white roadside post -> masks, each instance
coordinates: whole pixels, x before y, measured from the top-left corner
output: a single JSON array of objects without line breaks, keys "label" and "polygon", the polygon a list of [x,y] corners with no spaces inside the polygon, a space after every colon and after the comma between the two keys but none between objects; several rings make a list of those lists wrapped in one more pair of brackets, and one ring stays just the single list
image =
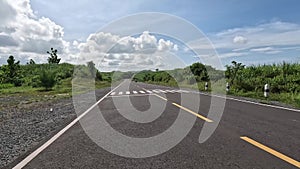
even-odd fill
[{"label": "white roadside post", "polygon": [[208,82],[205,82],[205,91],[209,90],[208,89]]},{"label": "white roadside post", "polygon": [[269,85],[270,84],[265,84],[264,87],[264,97],[266,97],[266,99],[269,95],[269,90],[270,92]]},{"label": "white roadside post", "polygon": [[230,86],[228,82],[226,84],[226,92],[229,92]]}]

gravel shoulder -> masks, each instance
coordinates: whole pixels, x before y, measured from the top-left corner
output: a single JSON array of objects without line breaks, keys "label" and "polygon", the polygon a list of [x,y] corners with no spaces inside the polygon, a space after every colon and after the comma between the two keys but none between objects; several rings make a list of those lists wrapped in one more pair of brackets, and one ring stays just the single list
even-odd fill
[{"label": "gravel shoulder", "polygon": [[[11,167],[12,162],[20,160],[19,158],[28,154],[52,136],[67,124],[77,117],[74,109],[72,97],[63,95],[39,96],[17,95],[8,95],[6,96],[0,96],[0,164],[0,168],[4,168]],[[95,91],[97,99],[106,93],[110,89],[106,88]],[[88,107],[91,103],[85,104],[84,108]]]}]

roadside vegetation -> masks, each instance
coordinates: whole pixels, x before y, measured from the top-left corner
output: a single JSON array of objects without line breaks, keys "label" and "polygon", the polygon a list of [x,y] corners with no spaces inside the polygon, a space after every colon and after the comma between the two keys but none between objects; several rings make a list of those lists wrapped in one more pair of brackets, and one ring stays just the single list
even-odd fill
[{"label": "roadside vegetation", "polygon": [[[222,94],[226,93],[226,83],[230,84],[230,90],[226,94],[240,96],[258,99],[260,101],[264,103],[279,102],[285,103],[296,107],[300,107],[300,64],[296,63],[286,63],[269,65],[247,66],[247,67],[241,63],[233,61],[231,65],[226,65],[226,71],[217,70],[210,66],[204,65],[200,63],[195,63],[185,68],[165,71],[160,71],[158,70],[154,71],[148,70],[142,71],[135,75],[133,79],[137,81],[163,85],[172,86],[178,86],[197,89],[201,91],[205,91],[205,84],[207,81],[208,87],[207,92],[210,92]],[[265,98],[263,94],[265,84],[270,84],[270,94],[268,98]]]},{"label": "roadside vegetation", "polygon": [[[0,66],[0,94],[3,95],[9,94],[34,95],[54,95],[58,94],[66,96],[71,96],[72,90],[72,79],[75,68],[75,65],[67,63],[60,63],[60,59],[57,55],[57,50],[52,48],[51,50],[46,52],[49,54],[48,63],[36,64],[34,60],[30,59],[30,61],[25,65],[21,65],[20,62],[15,60],[14,56],[9,56],[7,60],[7,64]],[[83,84],[85,83],[84,78],[95,78],[95,84],[94,82],[96,88],[101,88],[110,86],[111,77],[111,73],[103,72],[105,73],[100,73],[100,71],[95,68],[95,64],[91,61],[84,65],[76,65],[76,69],[76,70],[80,70],[80,76]]]},{"label": "roadside vegetation", "polygon": [[[118,71],[108,72],[101,72],[95,68],[95,64],[91,61],[86,63],[86,65],[74,65],[67,63],[60,63],[61,59],[58,57],[56,49],[51,48],[50,51],[45,51],[49,54],[48,63],[36,64],[34,60],[30,59],[27,64],[21,66],[20,61],[15,60],[14,56],[9,56],[7,60],[7,64],[0,66],[0,96],[9,94],[24,95],[31,95],[35,97],[47,95],[58,95],[68,97],[72,96],[72,81],[75,82],[80,91],[83,92],[98,88],[109,87],[111,83],[119,81],[122,79],[129,79],[133,78],[134,81],[177,87],[183,87],[196,89],[209,92],[254,98],[262,102],[272,102],[276,101],[288,104],[296,107],[300,107],[300,64],[296,63],[285,63],[269,65],[248,66],[232,61],[232,65],[226,65],[226,70],[222,71],[201,63],[195,63],[187,67],[170,70],[161,71],[157,69],[155,71],[147,70],[137,72],[122,72]],[[269,84],[270,88],[270,94],[266,99],[263,94],[265,84]],[[230,90],[226,93],[226,83],[230,85]],[[205,87],[206,82],[208,86],[206,91]]]}]

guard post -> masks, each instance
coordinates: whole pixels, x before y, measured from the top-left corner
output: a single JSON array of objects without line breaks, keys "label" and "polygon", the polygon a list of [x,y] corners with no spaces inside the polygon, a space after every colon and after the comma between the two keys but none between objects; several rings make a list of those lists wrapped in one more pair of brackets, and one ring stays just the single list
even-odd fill
[{"label": "guard post", "polygon": [[228,82],[226,84],[226,92],[229,92],[230,86]]},{"label": "guard post", "polygon": [[269,97],[269,91],[270,93],[269,84],[265,84],[264,87],[264,97],[267,97],[265,98]]},{"label": "guard post", "polygon": [[208,89],[208,82],[205,82],[205,91],[209,90]]}]

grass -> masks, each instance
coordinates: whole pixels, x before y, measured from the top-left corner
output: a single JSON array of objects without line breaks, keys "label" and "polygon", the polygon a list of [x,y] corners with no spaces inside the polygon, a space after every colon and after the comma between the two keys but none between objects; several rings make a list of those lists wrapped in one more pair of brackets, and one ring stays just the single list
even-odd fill
[{"label": "grass", "polygon": [[[60,83],[55,85],[52,89],[52,90],[47,91],[43,88],[42,87],[36,88],[34,88],[30,86],[25,86],[15,87],[11,85],[2,85],[2,89],[1,87],[0,90],[0,97],[4,97],[8,95],[13,96],[27,96],[36,98],[36,100],[43,100],[45,96],[52,96],[56,98],[69,97],[70,97],[74,94],[78,94],[82,93],[96,89],[98,89],[110,86],[110,82],[106,81],[96,81],[93,83],[89,82],[85,79],[81,79],[80,83],[77,83],[80,81],[76,81],[76,85],[80,85],[81,87],[82,88],[77,88],[76,92],[73,93],[72,87],[72,79],[70,78],[66,78],[68,79],[63,79]],[[4,86],[9,86],[7,87],[3,87]]]},{"label": "grass", "polygon": [[[293,106],[293,107],[300,108],[300,93],[270,93],[269,97],[267,98],[264,97],[263,92],[248,91],[248,92],[237,91],[233,91],[231,90],[227,95],[244,97],[256,99],[261,103],[272,104],[272,102],[278,102]],[[216,94],[226,94],[225,85],[223,85],[227,83],[225,79],[223,79],[216,81],[209,84],[208,92],[210,92]],[[182,82],[178,84],[180,87],[193,89],[195,90],[204,91],[205,82],[200,82],[193,84],[187,84],[186,82]],[[145,82],[147,83],[174,87],[174,85],[172,84],[161,82]],[[211,88],[212,85],[213,91]]]}]

